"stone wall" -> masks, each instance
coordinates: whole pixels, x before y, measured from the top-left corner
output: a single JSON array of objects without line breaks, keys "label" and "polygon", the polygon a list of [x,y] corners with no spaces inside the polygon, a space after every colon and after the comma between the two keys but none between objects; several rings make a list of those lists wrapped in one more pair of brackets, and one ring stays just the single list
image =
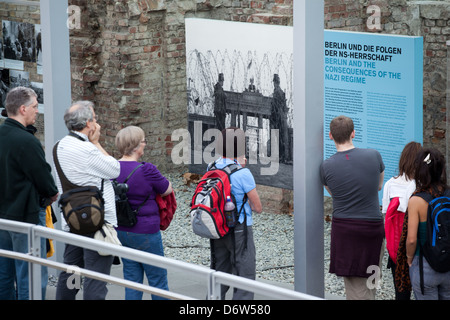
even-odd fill
[{"label": "stone wall", "polygon": [[[74,86],[74,97],[85,96],[95,101],[106,132],[106,146],[114,155],[113,138],[119,129],[126,125],[137,124],[145,129],[151,142],[148,159],[165,171],[178,170],[182,171],[186,168],[171,166],[170,155],[173,144],[170,140],[171,131],[186,126],[184,17],[196,17],[246,22],[286,25],[292,25],[293,20],[292,1],[151,1],[147,0],[117,1],[102,1],[102,6],[96,1],[72,1],[70,3],[82,6],[86,12],[86,21],[79,35],[75,30],[71,36],[73,79],[78,85]],[[450,3],[446,1],[429,1],[383,0],[376,1],[356,0],[326,0],[324,16],[325,28],[355,31],[424,36],[424,145],[446,150],[446,65],[447,53],[446,42],[448,38],[450,23]],[[259,187],[266,206],[275,212],[288,212],[292,192],[268,187]],[[371,14],[366,11],[369,5],[377,5],[381,10],[381,30],[369,30],[366,23]],[[80,50],[84,53],[79,58]],[[282,205],[277,206],[278,199]]]}]

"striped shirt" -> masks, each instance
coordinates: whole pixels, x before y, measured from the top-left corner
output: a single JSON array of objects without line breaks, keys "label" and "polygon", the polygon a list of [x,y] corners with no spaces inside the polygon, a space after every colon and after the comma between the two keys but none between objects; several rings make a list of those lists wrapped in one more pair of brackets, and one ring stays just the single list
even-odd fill
[{"label": "striped shirt", "polygon": [[[103,197],[105,201],[105,220],[117,227],[117,221],[115,203],[115,194],[110,179],[114,179],[118,177],[120,173],[120,163],[111,156],[104,155],[95,145],[90,142],[85,134],[78,132],[74,132],[83,138],[85,142],[72,136],[67,136],[60,140],[57,150],[58,159],[62,170],[69,181],[78,186],[95,186],[101,189],[101,183],[104,178],[104,184]],[[60,179],[57,174],[56,181],[60,195],[63,193]],[[63,217],[61,218],[63,230],[69,231],[69,229]]]}]

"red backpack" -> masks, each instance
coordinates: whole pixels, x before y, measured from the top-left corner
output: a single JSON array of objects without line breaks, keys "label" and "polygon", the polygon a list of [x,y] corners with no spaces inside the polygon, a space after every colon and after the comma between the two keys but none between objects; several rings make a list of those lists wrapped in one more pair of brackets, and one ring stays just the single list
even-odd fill
[{"label": "red backpack", "polygon": [[404,220],[405,212],[398,211],[398,207],[400,202],[398,197],[394,197],[396,198],[392,198],[387,209],[385,219],[385,225],[386,247],[390,257],[396,265],[397,253],[402,232],[402,229]]},{"label": "red backpack", "polygon": [[231,196],[236,206],[234,198],[231,193],[230,176],[241,168],[235,164],[231,164],[221,169],[216,169],[213,163],[212,168],[203,175],[197,186],[192,199],[190,213],[193,232],[199,236],[211,239],[219,239],[229,233],[230,229],[227,225],[224,209],[225,203],[227,196]]}]

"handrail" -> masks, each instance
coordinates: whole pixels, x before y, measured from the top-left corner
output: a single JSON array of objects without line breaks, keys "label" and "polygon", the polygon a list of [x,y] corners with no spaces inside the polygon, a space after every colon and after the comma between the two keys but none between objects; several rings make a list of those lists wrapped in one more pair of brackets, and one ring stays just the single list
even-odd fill
[{"label": "handrail", "polygon": [[[9,220],[0,219],[0,229],[23,233],[27,233],[29,237],[29,254],[0,250],[0,255],[30,262],[30,299],[41,300],[40,277],[35,275],[41,275],[41,265],[66,271],[74,267],[47,259],[40,258],[40,238],[46,238],[93,250],[100,251],[116,256],[174,271],[181,271],[207,284],[207,299],[220,299],[220,285],[227,285],[236,287],[275,298],[282,299],[321,300],[320,298],[268,284],[213,270],[204,266],[197,265],[133,249],[104,242],[91,238],[46,227]],[[84,269],[77,268],[81,276],[109,282],[125,287],[166,297],[170,299],[194,299],[187,296],[137,283],[123,279]]]},{"label": "handrail", "polygon": [[[151,294],[156,294],[156,295],[175,300],[195,300],[188,296],[149,286],[123,279],[97,272],[81,268],[77,268],[77,272],[79,276],[85,276],[94,279],[103,281],[133,289],[142,291]],[[0,256],[7,257],[7,258],[23,260],[32,263],[36,263],[48,267],[65,271],[68,269],[68,265],[50,260],[36,257],[23,253],[14,252],[6,250],[0,249]]]}]

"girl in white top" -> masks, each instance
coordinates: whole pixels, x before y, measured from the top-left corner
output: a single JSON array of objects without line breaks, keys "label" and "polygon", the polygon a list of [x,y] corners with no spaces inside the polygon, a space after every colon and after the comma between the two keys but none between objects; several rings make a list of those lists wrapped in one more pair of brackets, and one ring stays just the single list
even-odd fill
[{"label": "girl in white top", "polygon": [[[404,148],[400,157],[399,164],[399,175],[388,180],[384,186],[382,202],[382,212],[385,214],[392,198],[399,197],[399,205],[397,210],[401,212],[406,212],[409,199],[416,189],[416,184],[414,179],[415,169],[415,161],[417,153],[422,149],[421,145],[416,142],[409,142]],[[410,292],[399,292],[395,287],[395,296],[396,300],[410,300]],[[395,270],[396,266],[393,260],[389,256],[387,267],[391,269],[394,280],[395,278]],[[395,286],[395,280],[394,282],[394,288]]]},{"label": "girl in white top", "polygon": [[399,203],[398,211],[405,212],[407,208],[409,199],[416,187],[414,179],[414,173],[415,169],[414,164],[417,152],[422,148],[420,144],[416,142],[410,142],[403,149],[399,162],[399,175],[388,180],[385,185],[383,190],[382,207],[382,212],[386,213],[388,207],[391,200],[396,197],[399,197],[400,205]]}]

